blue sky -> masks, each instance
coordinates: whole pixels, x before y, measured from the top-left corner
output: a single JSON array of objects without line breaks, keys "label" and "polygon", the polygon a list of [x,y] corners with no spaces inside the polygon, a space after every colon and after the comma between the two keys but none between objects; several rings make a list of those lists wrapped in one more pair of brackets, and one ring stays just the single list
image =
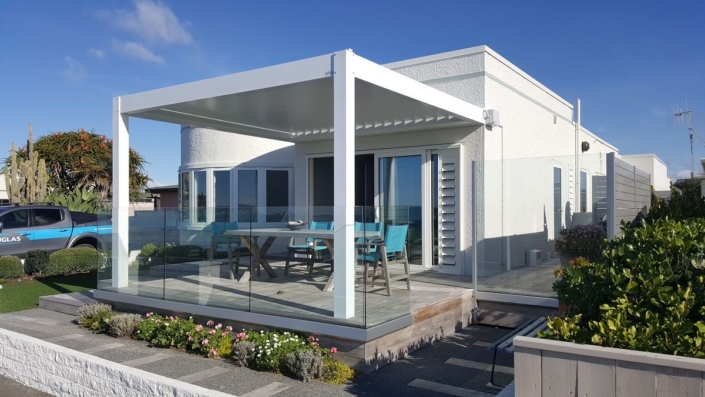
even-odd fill
[{"label": "blue sky", "polygon": [[[696,131],[705,136],[705,1],[643,1],[541,2],[517,1],[339,1],[155,1],[17,1],[0,1],[0,151],[4,158],[12,142],[25,143],[28,122],[33,122],[35,137],[52,132],[85,128],[110,137],[112,97],[285,62],[349,48],[378,64],[486,44],[573,104],[578,97],[582,99],[582,124],[617,146],[622,154],[655,153],[668,164],[671,177],[688,175],[690,167],[690,147],[686,125],[674,122],[673,108],[688,101]],[[149,176],[158,184],[176,184],[180,156],[179,126],[131,119],[131,145],[147,159]],[[696,158],[705,157],[705,147],[696,141]]]}]

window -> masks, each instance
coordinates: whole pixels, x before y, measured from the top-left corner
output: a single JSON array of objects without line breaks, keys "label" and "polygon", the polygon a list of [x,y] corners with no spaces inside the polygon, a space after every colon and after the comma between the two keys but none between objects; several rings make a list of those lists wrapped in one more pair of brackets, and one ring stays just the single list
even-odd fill
[{"label": "window", "polygon": [[214,221],[219,222],[230,222],[230,201],[231,195],[230,191],[231,187],[230,178],[230,170],[217,170],[213,172],[214,192],[214,198],[215,214]]},{"label": "window", "polygon": [[189,212],[190,204],[189,200],[190,182],[190,172],[186,172],[181,174],[180,185],[180,191],[181,211],[182,209],[181,220],[184,221],[189,221]]},{"label": "window", "polygon": [[206,175],[206,171],[197,171],[193,173],[194,175],[194,190],[196,194],[196,217],[195,221],[199,223],[205,223],[207,220],[207,192]]},{"label": "window", "polygon": [[288,214],[289,196],[289,186],[288,182],[289,174],[287,170],[266,170],[266,222],[285,222]]},{"label": "window", "polygon": [[258,199],[258,185],[257,170],[238,170],[238,222],[257,222],[257,217],[256,210]]},{"label": "window", "polygon": [[3,229],[10,229],[25,228],[29,226],[28,217],[28,210],[16,210],[5,214],[0,217],[0,221],[3,225]]},{"label": "window", "polygon": [[34,221],[35,226],[45,226],[54,224],[62,221],[62,211],[59,209],[34,209],[34,215],[35,223]]},{"label": "window", "polygon": [[581,171],[580,174],[580,212],[586,213],[587,211],[587,176],[586,172]]}]

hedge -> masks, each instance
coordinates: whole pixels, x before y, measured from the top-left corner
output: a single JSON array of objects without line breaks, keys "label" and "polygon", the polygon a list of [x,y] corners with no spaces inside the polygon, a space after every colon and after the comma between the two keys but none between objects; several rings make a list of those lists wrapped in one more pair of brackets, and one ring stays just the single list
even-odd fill
[{"label": "hedge", "polygon": [[95,248],[81,247],[77,247],[60,250],[50,255],[49,265],[46,269],[45,276],[65,275],[81,272],[85,272],[97,269],[102,259],[100,254]]},{"label": "hedge", "polygon": [[25,267],[27,275],[36,275],[43,274],[49,265],[50,259],[49,253],[45,250],[31,250],[27,252],[25,262]]},{"label": "hedge", "polygon": [[0,259],[0,279],[11,279],[18,278],[24,275],[24,271],[21,259],[15,256],[2,256]]}]

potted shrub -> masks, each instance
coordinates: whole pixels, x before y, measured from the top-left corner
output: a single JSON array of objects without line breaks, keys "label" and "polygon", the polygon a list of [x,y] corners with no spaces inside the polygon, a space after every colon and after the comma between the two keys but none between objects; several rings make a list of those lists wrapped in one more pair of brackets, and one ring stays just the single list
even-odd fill
[{"label": "potted shrub", "polygon": [[583,257],[589,260],[595,260],[599,258],[605,246],[606,234],[601,226],[597,225],[575,225],[561,230],[559,236],[555,242],[555,250],[560,255],[561,261],[561,266],[567,267],[569,263],[579,257]]}]

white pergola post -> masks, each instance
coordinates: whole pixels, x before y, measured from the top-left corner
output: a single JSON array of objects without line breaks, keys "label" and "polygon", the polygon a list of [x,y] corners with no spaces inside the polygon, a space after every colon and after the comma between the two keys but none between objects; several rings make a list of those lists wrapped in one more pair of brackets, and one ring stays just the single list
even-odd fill
[{"label": "white pergola post", "polygon": [[112,288],[128,287],[129,225],[129,136],[128,115],[121,112],[121,97],[116,97],[113,102],[113,174],[112,241]]},{"label": "white pergola post", "polygon": [[334,239],[334,270],[335,274],[334,285],[334,317],[341,318],[349,318],[355,316],[355,267],[356,263],[354,233],[355,178],[354,174],[355,156],[355,95],[354,54],[350,49],[333,54],[334,80],[334,198],[334,226],[335,230]]}]

